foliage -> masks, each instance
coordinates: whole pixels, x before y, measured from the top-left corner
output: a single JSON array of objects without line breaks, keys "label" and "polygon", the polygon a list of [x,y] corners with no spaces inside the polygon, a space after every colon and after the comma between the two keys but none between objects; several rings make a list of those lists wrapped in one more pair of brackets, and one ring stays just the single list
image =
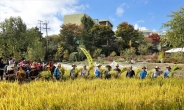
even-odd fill
[{"label": "foliage", "polygon": [[67,25],[63,25],[61,26],[60,35],[63,41],[64,42],[65,42],[64,46],[67,50],[72,51],[72,52],[76,50],[79,45],[80,43],[81,45],[81,39],[82,41],[81,36],[83,31],[83,27],[81,26],[79,26],[75,24],[65,24]]},{"label": "foliage", "polygon": [[60,61],[62,56],[63,56],[64,52],[64,48],[60,46],[62,45],[58,44],[57,47],[57,51],[55,55],[55,58]]},{"label": "foliage", "polygon": [[32,45],[28,47],[28,49],[25,57],[27,60],[34,61],[44,61],[44,57],[46,50],[45,52],[45,47],[43,47],[42,42],[41,42],[37,40],[33,42],[32,41]]},{"label": "foliage", "polygon": [[86,15],[84,15],[81,20],[83,26],[85,31],[88,32],[89,32],[89,30],[93,27],[94,23],[93,19],[90,17]]},{"label": "foliage", "polygon": [[135,57],[135,52],[136,52],[135,48],[129,48],[131,49],[126,49],[123,51],[123,55],[127,56],[129,59],[131,56],[131,59],[134,55]]},{"label": "foliage", "polygon": [[153,45],[158,45],[160,42],[160,36],[157,34],[153,34],[147,37],[150,38],[152,42]]},{"label": "foliage", "polygon": [[158,61],[160,61],[164,59],[164,51],[160,51],[158,57]]},{"label": "foliage", "polygon": [[69,61],[73,62],[71,61],[77,61],[78,52],[73,52],[71,53],[70,53],[69,57]]},{"label": "foliage", "polygon": [[111,52],[110,56],[113,57],[117,55],[115,51]]},{"label": "foliage", "polygon": [[2,55],[0,55],[1,56],[5,57],[6,58],[10,57],[14,57],[15,53],[18,54],[22,54],[19,52],[24,51],[24,52],[28,49],[26,48],[28,47],[23,45],[27,45],[28,42],[25,41],[27,41],[26,32],[26,25],[20,17],[11,17],[8,19],[6,19],[0,23],[0,31],[1,29],[0,38],[0,43],[1,41],[0,47],[2,51]]},{"label": "foliage", "polygon": [[122,22],[122,23],[118,25],[116,32],[115,32],[117,37],[121,37],[122,39],[122,41],[120,41],[124,44],[120,46],[125,48],[124,49],[129,47],[129,41],[131,41],[131,46],[133,47],[137,47],[137,45],[136,41],[139,41],[143,39],[143,35],[137,30],[135,30],[133,25],[129,24],[126,22]]},{"label": "foliage", "polygon": [[68,60],[69,56],[69,54],[68,50],[65,50],[64,52],[63,59]]},{"label": "foliage", "polygon": [[115,38],[113,37],[114,33],[113,30],[109,27],[108,26],[100,25],[95,25],[90,29],[91,39],[93,43],[93,45],[98,46],[96,47],[101,47],[103,45],[109,45],[109,41],[113,40]]},{"label": "foliage", "polygon": [[172,71],[179,70],[183,69],[182,68],[182,67],[178,65],[174,65],[172,68]]},{"label": "foliage", "polygon": [[94,58],[98,58],[96,57],[100,56],[100,54],[102,50],[101,48],[97,48],[93,53],[92,57]]},{"label": "foliage", "polygon": [[184,38],[184,26],[183,28],[184,24],[184,7],[181,7],[180,9],[174,12],[172,12],[172,14],[168,16],[172,19],[167,22],[168,23],[163,24],[162,28],[166,29],[166,38],[170,45],[172,45],[174,47],[178,47],[183,46]]}]

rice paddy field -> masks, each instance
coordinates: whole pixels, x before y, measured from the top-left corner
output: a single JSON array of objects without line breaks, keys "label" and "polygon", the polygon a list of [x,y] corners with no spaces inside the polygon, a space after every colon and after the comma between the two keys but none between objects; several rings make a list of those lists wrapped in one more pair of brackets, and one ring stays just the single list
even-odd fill
[{"label": "rice paddy field", "polygon": [[106,80],[104,79],[83,79],[79,78],[75,80],[71,80],[69,79],[65,81],[34,81],[20,85],[16,82],[10,82],[0,81],[0,110],[184,110],[184,79],[180,78],[172,78],[164,79],[160,77],[156,79],[152,79],[148,78],[143,80],[136,78],[124,78],[114,79],[114,78]]}]

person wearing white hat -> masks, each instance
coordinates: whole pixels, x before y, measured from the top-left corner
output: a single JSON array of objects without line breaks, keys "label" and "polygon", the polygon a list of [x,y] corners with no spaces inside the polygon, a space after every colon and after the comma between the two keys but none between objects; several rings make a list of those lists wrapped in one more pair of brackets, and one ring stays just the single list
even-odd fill
[{"label": "person wearing white hat", "polygon": [[36,69],[35,66],[32,65],[31,68],[31,72],[30,70],[29,76],[31,79],[32,80],[33,80],[37,77],[39,73]]},{"label": "person wearing white hat", "polygon": [[164,71],[164,78],[169,78],[169,76],[168,76],[171,71],[171,67],[169,66],[165,67],[168,69]]},{"label": "person wearing white hat", "polygon": [[161,71],[158,69],[161,69],[157,66],[156,65],[154,72],[153,70],[152,78],[156,78],[160,75]]},{"label": "person wearing white hat", "polygon": [[100,70],[101,66],[102,65],[98,64],[96,70],[95,71],[95,75],[98,79],[99,78],[101,74]]}]

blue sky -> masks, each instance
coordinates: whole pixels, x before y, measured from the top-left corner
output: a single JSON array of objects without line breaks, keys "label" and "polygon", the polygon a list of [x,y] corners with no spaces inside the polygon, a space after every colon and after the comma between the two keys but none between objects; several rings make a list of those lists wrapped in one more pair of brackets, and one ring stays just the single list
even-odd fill
[{"label": "blue sky", "polygon": [[38,20],[46,21],[50,21],[48,25],[50,27],[49,34],[58,34],[60,29],[60,25],[62,25],[63,21],[63,16],[67,14],[80,13],[85,13],[95,19],[109,19],[114,26],[112,30],[116,30],[117,25],[123,22],[127,22],[133,25],[136,29],[149,30],[153,30],[159,32],[161,27],[163,23],[166,23],[170,18],[166,16],[172,13],[171,11],[179,10],[181,6],[184,6],[184,0],[0,0],[0,21],[4,21],[5,18],[9,18],[11,16],[20,16],[27,25],[28,28],[32,27],[39,26]]}]

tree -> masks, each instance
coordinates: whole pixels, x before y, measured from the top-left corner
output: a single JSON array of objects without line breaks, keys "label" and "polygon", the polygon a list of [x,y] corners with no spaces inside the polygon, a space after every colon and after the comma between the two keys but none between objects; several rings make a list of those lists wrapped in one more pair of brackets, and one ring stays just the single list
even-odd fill
[{"label": "tree", "polygon": [[91,50],[90,49],[92,48],[91,44],[92,45],[91,39],[90,35],[91,37],[90,31],[91,29],[94,25],[95,24],[93,19],[90,17],[86,15],[84,15],[81,20],[82,25],[84,30],[83,31],[81,37],[81,44],[85,45],[87,49]]},{"label": "tree", "polygon": [[95,24],[91,17],[90,17],[86,15],[84,15],[81,20],[82,24],[82,26],[83,26],[85,31],[87,32],[91,31],[90,30],[93,26]]},{"label": "tree", "polygon": [[168,43],[174,47],[179,47],[184,45],[183,43],[184,41],[184,7],[181,7],[180,9],[174,12],[173,11],[171,15],[168,16],[171,17],[171,21],[170,19],[167,23],[163,24],[162,28],[166,29],[166,33],[167,41],[170,42]]},{"label": "tree", "polygon": [[1,41],[0,47],[2,51],[2,53],[5,58],[15,56],[13,57],[17,57],[14,55],[21,55],[21,51],[24,50],[26,50],[24,46],[25,45],[24,38],[25,40],[26,29],[26,25],[20,17],[10,17],[9,19],[5,19],[4,21],[0,23],[0,31],[1,29],[0,37],[0,43]]},{"label": "tree", "polygon": [[115,33],[117,37],[121,37],[123,41],[124,42],[120,41],[124,44],[120,46],[124,48],[124,49],[130,47],[129,44],[130,40],[132,43],[132,45],[130,46],[137,47],[137,45],[136,41],[138,41],[142,39],[143,39],[143,35],[141,35],[141,33],[137,30],[134,29],[133,25],[126,23],[128,22],[124,22],[120,24],[117,26],[117,29]]},{"label": "tree", "polygon": [[109,45],[109,41],[113,40],[114,38],[114,33],[110,27],[102,25],[95,25],[91,28],[90,32],[91,36],[91,41],[92,39],[93,45],[94,45],[98,47],[101,47],[103,45]]},{"label": "tree", "polygon": [[65,43],[65,49],[66,47],[69,51],[73,51],[78,49],[77,48],[81,41],[81,36],[83,29],[83,27],[81,26],[79,26],[75,24],[65,24],[67,25],[62,25],[61,27],[60,34],[61,38]]},{"label": "tree", "polygon": [[152,42],[153,45],[158,45],[160,42],[160,36],[157,34],[153,34],[147,37],[150,38]]},{"label": "tree", "polygon": [[28,60],[39,61],[44,61],[44,57],[46,56],[44,56],[46,51],[45,52],[45,47],[43,47],[42,42],[39,41],[39,38],[37,38],[33,43],[32,41],[32,45],[29,45],[26,56],[24,57]]}]

